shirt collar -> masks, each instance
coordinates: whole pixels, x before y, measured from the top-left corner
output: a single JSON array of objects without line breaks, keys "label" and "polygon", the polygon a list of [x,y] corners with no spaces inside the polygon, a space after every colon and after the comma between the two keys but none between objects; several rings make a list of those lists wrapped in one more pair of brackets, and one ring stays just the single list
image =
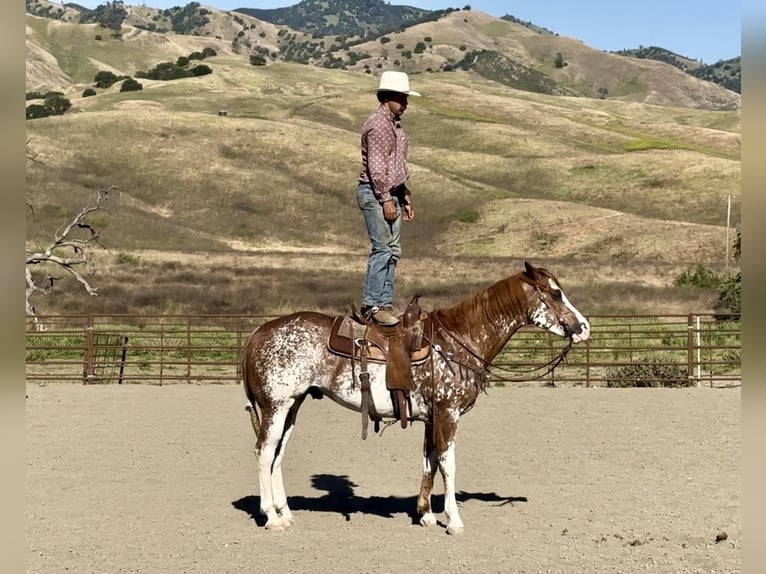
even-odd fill
[{"label": "shirt collar", "polygon": [[385,104],[381,104],[379,108],[380,112],[385,116],[387,120],[394,124],[396,124],[400,121],[400,117],[395,115]]}]

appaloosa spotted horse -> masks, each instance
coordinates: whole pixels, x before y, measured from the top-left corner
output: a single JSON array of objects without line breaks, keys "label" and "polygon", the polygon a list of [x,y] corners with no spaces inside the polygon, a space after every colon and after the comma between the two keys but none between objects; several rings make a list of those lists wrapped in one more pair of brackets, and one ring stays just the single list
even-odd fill
[{"label": "appaloosa spotted horse", "polygon": [[[456,433],[460,416],[472,408],[480,392],[484,390],[490,363],[517,330],[524,325],[534,325],[577,343],[589,339],[590,324],[568,299],[554,274],[526,263],[524,270],[498,282],[478,294],[451,307],[430,312],[423,318],[430,326],[424,335],[432,350],[427,361],[413,365],[409,420],[423,422],[425,426],[421,484],[417,504],[421,526],[434,526],[437,522],[430,503],[433,482],[437,468],[443,476],[447,533],[461,533],[464,527],[455,498]],[[360,412],[362,393],[351,361],[328,350],[328,336],[335,317],[315,312],[303,311],[280,317],[263,324],[252,333],[245,345],[242,360],[244,385],[256,439],[255,449],[260,487],[260,508],[267,520],[266,529],[284,529],[293,522],[282,477],[281,464],[301,406],[307,396],[326,396],[342,406]],[[384,419],[394,419],[394,408],[385,381],[385,364],[369,364],[370,386],[375,411]]]}]

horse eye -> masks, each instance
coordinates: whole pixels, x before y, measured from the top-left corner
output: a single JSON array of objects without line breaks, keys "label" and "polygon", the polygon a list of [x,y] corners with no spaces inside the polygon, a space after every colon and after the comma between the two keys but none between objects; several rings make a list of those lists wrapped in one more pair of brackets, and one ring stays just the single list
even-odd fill
[{"label": "horse eye", "polygon": [[562,291],[558,289],[555,289],[550,292],[555,299],[560,300],[562,299]]}]

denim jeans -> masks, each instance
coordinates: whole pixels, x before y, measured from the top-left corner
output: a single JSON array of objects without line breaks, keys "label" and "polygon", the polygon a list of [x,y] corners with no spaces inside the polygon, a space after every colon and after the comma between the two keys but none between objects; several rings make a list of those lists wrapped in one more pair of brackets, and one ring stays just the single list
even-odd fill
[{"label": "denim jeans", "polygon": [[397,197],[392,198],[397,211],[397,217],[392,223],[385,220],[382,207],[375,195],[370,184],[362,183],[357,187],[357,201],[364,217],[371,245],[367,269],[362,292],[362,305],[383,307],[393,305],[396,265],[401,255],[400,234],[402,219],[402,214]]}]

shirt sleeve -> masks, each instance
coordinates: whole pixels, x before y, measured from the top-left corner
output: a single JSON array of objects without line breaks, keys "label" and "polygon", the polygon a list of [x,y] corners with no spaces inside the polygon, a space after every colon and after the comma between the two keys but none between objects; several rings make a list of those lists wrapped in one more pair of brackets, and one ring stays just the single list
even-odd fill
[{"label": "shirt sleeve", "polygon": [[390,200],[392,187],[391,178],[389,171],[395,140],[390,128],[384,121],[372,121],[367,133],[367,147],[369,176],[376,196],[381,203]]}]

